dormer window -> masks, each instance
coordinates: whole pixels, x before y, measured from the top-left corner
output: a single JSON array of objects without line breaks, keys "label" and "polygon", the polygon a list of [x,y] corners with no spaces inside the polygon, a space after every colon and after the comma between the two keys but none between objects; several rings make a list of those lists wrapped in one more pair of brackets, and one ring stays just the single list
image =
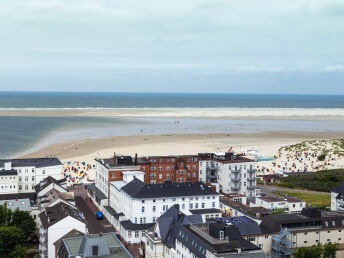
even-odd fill
[{"label": "dormer window", "polygon": [[224,239],[224,231],[220,231],[220,235],[219,233],[220,239]]}]

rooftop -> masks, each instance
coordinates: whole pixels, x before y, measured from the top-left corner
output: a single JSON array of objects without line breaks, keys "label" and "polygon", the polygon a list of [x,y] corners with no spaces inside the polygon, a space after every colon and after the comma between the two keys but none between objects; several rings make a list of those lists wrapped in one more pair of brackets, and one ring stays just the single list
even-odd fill
[{"label": "rooftop", "polygon": [[14,176],[18,175],[18,174],[17,170],[13,169],[9,170],[2,169],[1,171],[0,169],[0,176]]},{"label": "rooftop", "polygon": [[257,197],[257,199],[260,199],[267,202],[287,202],[291,203],[300,202],[304,202],[304,201],[299,199],[295,197],[282,197],[275,195],[271,196],[265,196]]},{"label": "rooftop", "polygon": [[6,201],[7,205],[7,208],[9,208],[13,211],[15,211],[17,209],[21,210],[22,211],[26,211],[30,212],[31,210],[31,204],[30,199],[26,198],[24,199],[14,199],[4,200],[0,200],[0,205],[3,205]]},{"label": "rooftop", "polygon": [[8,162],[11,162],[12,167],[36,167],[36,168],[53,166],[62,165],[61,161],[57,158],[33,158],[29,159],[0,159],[0,167],[4,167],[4,164]]},{"label": "rooftop", "polygon": [[35,192],[38,193],[45,189],[45,188],[51,184],[55,184],[58,185],[66,191],[68,191],[65,188],[66,183],[66,179],[65,178],[58,180],[50,176],[47,177],[38,183],[35,187]]},{"label": "rooftop", "polygon": [[197,182],[194,184],[188,182],[184,183],[174,183],[167,181],[162,184],[146,184],[138,179],[136,178],[121,188],[122,190],[134,198],[153,198],[172,197],[189,196],[212,195],[219,195],[218,193],[212,190],[205,184],[201,182]]},{"label": "rooftop", "polygon": [[82,222],[85,223],[85,220],[83,215],[77,208],[73,207],[70,205],[60,202],[51,207],[46,207],[44,211],[39,214],[39,217],[42,224],[44,228],[47,228],[53,225],[63,219],[69,216],[73,217],[73,218]]},{"label": "rooftop", "polygon": [[[77,256],[84,257],[95,257],[110,258],[114,257],[119,258],[126,258],[132,257],[114,233],[105,233],[103,234],[85,235],[63,239],[61,244],[61,248],[59,248],[58,253],[60,257],[64,256],[73,257]],[[64,246],[67,248],[62,248]]]},{"label": "rooftop", "polygon": [[249,205],[245,205],[241,203],[236,202],[233,200],[227,197],[221,196],[220,198],[220,202],[224,204],[240,211],[248,215],[249,216],[254,216],[257,214],[261,214],[265,215],[266,214],[270,214],[271,212],[270,210],[263,207],[250,207]]}]

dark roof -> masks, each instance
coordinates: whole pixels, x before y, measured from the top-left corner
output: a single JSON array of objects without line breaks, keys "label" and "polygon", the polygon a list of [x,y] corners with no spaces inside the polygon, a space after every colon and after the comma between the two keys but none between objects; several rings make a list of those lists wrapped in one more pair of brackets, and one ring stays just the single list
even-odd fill
[{"label": "dark roof", "polygon": [[37,168],[42,167],[46,167],[53,166],[62,165],[61,161],[57,158],[31,158],[29,159],[4,159],[0,160],[0,167],[3,167],[5,162],[10,162],[12,163],[12,167],[35,167]]},{"label": "dark roof", "polygon": [[340,194],[344,194],[344,183],[343,181],[340,185],[333,189],[332,190],[331,192],[339,193]]},{"label": "dark roof", "polygon": [[39,214],[39,216],[40,220],[44,228],[47,228],[53,225],[63,219],[69,216],[70,216],[84,223],[85,223],[85,220],[83,214],[76,208],[62,202],[60,202],[55,205],[51,207],[47,207],[44,209],[46,210]]},{"label": "dark roof", "polygon": [[194,184],[188,182],[182,183],[176,183],[168,182],[161,184],[146,184],[138,179],[136,178],[121,188],[125,192],[134,198],[148,198],[169,197],[188,196],[211,195],[220,195],[212,190],[206,185],[202,182],[197,182]]},{"label": "dark roof", "polygon": [[[186,219],[188,216],[179,211],[176,207],[173,206],[160,217],[159,216],[158,221],[161,241],[170,248],[174,248],[176,239],[189,249],[192,253],[198,257],[202,258],[206,257],[206,250],[217,253],[222,253],[237,252],[237,249],[240,248],[244,251],[255,250],[260,250],[260,248],[255,245],[244,239],[240,236],[236,239],[226,241],[220,244],[214,244],[210,242],[204,238],[191,227],[191,225],[197,226],[203,223],[199,223],[199,221],[194,221],[194,223],[190,223],[190,221]],[[210,239],[212,237],[207,234]]]},{"label": "dark roof", "polygon": [[107,199],[106,195],[99,189],[93,184],[89,184],[91,185],[87,185],[86,188],[90,190],[91,192],[95,192],[96,197],[101,200],[106,199]]},{"label": "dark roof", "polygon": [[104,206],[104,207],[110,215],[114,216],[116,219],[119,219],[120,216],[124,216],[124,214],[122,213],[117,213],[112,207],[108,206]]},{"label": "dark roof", "polygon": [[40,192],[48,186],[53,183],[57,185],[58,185],[66,190],[62,185],[65,184],[66,180],[65,178],[58,180],[50,176],[47,177],[38,183],[35,187],[35,192],[38,193]]},{"label": "dark roof", "polygon": [[18,175],[18,174],[17,170],[12,169],[10,170],[6,170],[2,169],[4,170],[0,170],[0,176],[7,176]]},{"label": "dark roof", "polygon": [[204,214],[217,213],[221,213],[223,212],[219,209],[211,208],[207,209],[199,209],[191,210],[189,211],[193,214]]},{"label": "dark roof", "polygon": [[282,197],[275,195],[271,196],[265,196],[257,197],[257,199],[260,199],[267,202],[287,202],[291,203],[298,202],[305,202],[295,197]]},{"label": "dark roof", "polygon": [[264,217],[260,226],[263,232],[267,232],[274,233],[279,232],[283,228],[307,228],[308,225],[315,225],[315,224],[321,228],[344,228],[344,211],[321,211],[318,209],[310,207],[312,208],[304,208],[300,214],[279,214],[266,216]]},{"label": "dark roof", "polygon": [[134,231],[135,230],[149,230],[153,228],[155,224],[155,223],[136,224],[133,223],[129,220],[123,220],[125,221],[121,221],[120,223],[126,230],[130,230]]},{"label": "dark roof", "polygon": [[32,205],[36,205],[37,199],[37,194],[35,193],[29,192],[31,193],[24,193],[6,194],[0,194],[0,200],[4,200],[19,199],[26,199],[26,198],[30,199],[31,206]]},{"label": "dark roof", "polygon": [[252,214],[257,215],[255,214],[260,214],[264,215],[272,213],[270,212],[272,211],[263,207],[250,207],[249,205],[245,205],[241,203],[236,202],[231,199],[227,197],[220,197],[220,202],[237,210],[243,213],[247,216],[253,218],[255,218],[256,217],[250,214]]}]

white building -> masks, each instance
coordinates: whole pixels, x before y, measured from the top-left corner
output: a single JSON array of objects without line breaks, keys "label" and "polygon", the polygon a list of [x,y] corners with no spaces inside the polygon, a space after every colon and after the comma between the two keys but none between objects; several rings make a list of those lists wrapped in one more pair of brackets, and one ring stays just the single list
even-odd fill
[{"label": "white building", "polygon": [[127,242],[136,243],[142,241],[142,237],[145,231],[153,226],[157,218],[174,205],[179,205],[182,212],[189,215],[198,214],[205,219],[210,218],[221,217],[221,210],[219,210],[219,194],[212,190],[202,182],[198,182],[194,184],[188,183],[175,183],[167,182],[164,184],[146,184],[139,179],[143,179],[144,173],[139,171],[123,172],[124,181],[111,182],[109,205],[102,208],[103,213]]},{"label": "white building", "polygon": [[339,187],[334,188],[331,192],[331,210],[334,211],[344,211],[344,181],[343,183],[338,186]]},{"label": "white building", "polygon": [[83,214],[79,212],[76,208],[61,202],[51,207],[46,207],[44,211],[39,214],[39,230],[40,238],[39,249],[41,257],[55,258],[55,248],[54,243],[69,232],[74,229],[79,231],[83,233],[87,233],[85,221]]},{"label": "white building", "polygon": [[256,185],[256,176],[257,170],[255,161],[244,157],[241,155],[237,155],[231,152],[224,153],[199,153],[200,160],[199,163],[199,176],[201,181],[219,185],[219,191],[225,194],[235,193],[244,195],[253,200],[257,196],[259,196],[259,192]]},{"label": "white building", "polygon": [[0,160],[0,193],[12,193],[35,192],[34,186],[48,176],[50,176],[56,179],[62,179],[62,164],[59,159],[55,158],[36,158],[34,159],[18,159]]},{"label": "white building", "polygon": [[[233,225],[228,225],[224,222],[202,223],[201,216],[188,216],[181,212],[176,207],[171,207],[156,222],[152,231],[146,233],[146,257],[151,258],[176,258],[197,257],[201,258],[210,257],[249,257],[262,258],[266,256],[259,247],[242,237],[241,233],[237,227]],[[255,226],[255,229],[250,224],[251,232],[261,232],[256,224],[252,222]]]},{"label": "white building", "polygon": [[263,208],[272,210],[283,209],[285,210],[285,213],[301,213],[302,209],[306,207],[306,205],[305,201],[303,201],[295,197],[281,197],[274,195],[275,196],[271,196],[257,197],[255,201],[250,203],[250,207],[263,207]]}]

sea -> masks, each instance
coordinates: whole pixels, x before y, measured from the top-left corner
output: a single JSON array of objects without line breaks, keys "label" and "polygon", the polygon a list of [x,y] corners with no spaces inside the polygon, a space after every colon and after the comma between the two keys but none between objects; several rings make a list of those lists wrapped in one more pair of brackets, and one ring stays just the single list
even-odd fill
[{"label": "sea", "polygon": [[15,157],[42,148],[51,144],[90,138],[99,138],[109,136],[117,136],[149,134],[204,133],[254,133],[274,130],[344,132],[344,122],[340,120],[323,121],[307,119],[303,120],[284,119],[279,120],[261,119],[216,119],[194,118],[135,118],[68,116],[64,117],[34,116],[15,116],[1,115],[1,111],[16,110],[31,110],[35,111],[46,110],[91,109],[177,109],[183,109],[190,108],[204,110],[211,108],[213,113],[218,109],[230,108],[255,110],[260,109],[278,110],[289,109],[331,109],[344,110],[344,95],[287,95],[265,94],[189,94],[155,93],[107,93],[53,92],[0,92],[0,158]]}]

